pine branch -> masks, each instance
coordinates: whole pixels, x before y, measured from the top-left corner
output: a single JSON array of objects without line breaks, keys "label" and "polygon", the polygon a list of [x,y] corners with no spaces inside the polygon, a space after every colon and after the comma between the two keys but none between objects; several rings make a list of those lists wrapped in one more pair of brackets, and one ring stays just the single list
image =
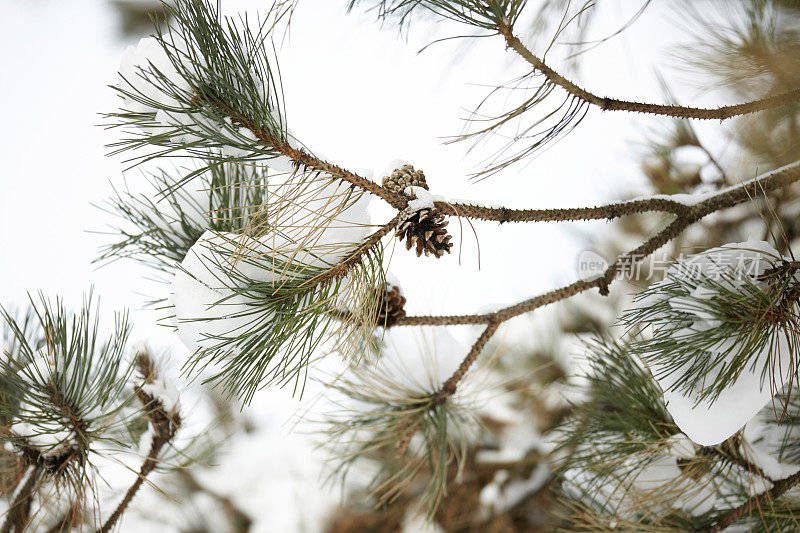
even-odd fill
[{"label": "pine branch", "polygon": [[441,326],[448,325],[501,323],[517,316],[565,299],[593,288],[598,288],[602,294],[607,294],[608,288],[617,274],[622,273],[622,269],[633,266],[679,235],[687,228],[711,213],[739,204],[776,189],[782,188],[800,180],[800,162],[796,162],[760,176],[750,181],[723,189],[712,196],[693,205],[686,205],[686,211],[671,222],[667,226],[638,247],[621,256],[607,268],[603,275],[587,280],[580,280],[557,289],[503,308],[491,313],[466,315],[432,316],[408,316],[399,320],[397,324],[406,326],[427,325]]},{"label": "pine branch", "polygon": [[167,412],[160,401],[140,388],[136,393],[140,401],[146,408],[152,409],[147,415],[153,427],[154,433],[148,455],[141,467],[134,482],[128,490],[120,503],[112,514],[96,533],[108,533],[126,510],[146,478],[159,464],[158,457],[163,447],[173,439],[181,423],[181,416],[176,412]]},{"label": "pine branch", "polygon": [[478,338],[466,356],[452,376],[445,381],[437,392],[433,396],[433,403],[436,404],[444,402],[455,393],[459,382],[463,379],[469,369],[478,357],[487,343],[497,330],[501,322],[490,322]]},{"label": "pine branch", "polygon": [[134,481],[117,507],[102,527],[97,529],[97,533],[106,533],[112,529],[125,511],[149,474],[155,470],[159,463],[158,457],[162,450],[176,435],[181,425],[181,417],[176,405],[169,408],[163,404],[162,400],[145,391],[144,387],[153,383],[156,377],[156,371],[155,364],[147,352],[138,352],[136,356],[136,365],[142,378],[142,383],[136,391],[136,395],[142,405],[147,410],[146,417],[153,428],[153,438],[150,444],[150,449]]},{"label": "pine branch", "polygon": [[511,48],[551,82],[565,89],[568,93],[582,101],[605,110],[635,112],[680,118],[690,118],[706,120],[714,119],[723,120],[734,117],[785,106],[800,100],[800,88],[748,102],[716,108],[702,108],[628,101],[598,96],[578,86],[555,71],[534,54],[514,35],[512,26],[498,20],[497,30],[506,40],[507,46]]},{"label": "pine branch", "polygon": [[768,504],[781,496],[800,483],[800,471],[790,476],[775,483],[772,489],[759,495],[755,498],[750,498],[744,503],[738,507],[727,512],[718,519],[714,525],[707,530],[708,533],[717,533],[725,529],[731,525],[738,519],[756,509],[760,509],[764,505]]},{"label": "pine branch", "polygon": [[593,288],[598,288],[602,294],[607,295],[609,286],[616,276],[651,254],[683,232],[686,228],[711,213],[743,202],[758,195],[792,183],[800,179],[800,163],[794,163],[737,186],[730,187],[693,206],[686,206],[687,210],[683,217],[679,216],[663,229],[637,248],[621,256],[607,268],[603,275],[587,280],[580,280],[568,285],[493,312],[484,314],[444,316],[410,316],[399,319],[396,325],[432,325],[487,324],[486,328],[465,358],[454,375],[445,382],[440,390],[435,396],[435,401],[441,402],[454,393],[459,382],[501,323],[517,316],[565,299]]},{"label": "pine branch", "polygon": [[501,223],[522,222],[571,221],[609,219],[629,215],[650,212],[663,212],[678,215],[687,215],[691,208],[685,204],[666,198],[651,198],[615,203],[593,207],[542,209],[513,209],[502,207],[488,207],[466,203],[451,203],[443,201],[434,202],[435,207],[443,212],[467,218],[494,221]]},{"label": "pine branch", "polygon": [[252,119],[219,98],[212,98],[207,102],[200,98],[196,99],[198,103],[209,103],[221,111],[223,115],[231,119],[232,123],[247,129],[265,146],[291,159],[297,167],[328,174],[349,183],[363,190],[381,198],[392,206],[400,210],[404,209],[409,201],[403,196],[387,189],[377,183],[348,170],[318,158],[304,150],[293,147],[287,139],[278,137],[265,128],[260,126]]},{"label": "pine branch", "polygon": [[[499,322],[492,322],[487,325],[455,372],[443,383],[437,391],[432,394],[430,403],[426,408],[433,409],[445,402],[456,392],[458,385],[481,353],[485,346],[497,330],[500,324]],[[400,437],[395,444],[394,454],[396,458],[404,454],[413,437],[419,430],[422,425],[421,421],[406,430]]]},{"label": "pine branch", "polygon": [[303,283],[302,286],[307,290],[317,287],[327,282],[341,277],[347,274],[353,266],[360,263],[364,255],[370,253],[375,246],[379,244],[381,239],[392,231],[399,221],[401,214],[399,213],[394,218],[385,224],[378,230],[373,233],[343,259],[325,271]]}]

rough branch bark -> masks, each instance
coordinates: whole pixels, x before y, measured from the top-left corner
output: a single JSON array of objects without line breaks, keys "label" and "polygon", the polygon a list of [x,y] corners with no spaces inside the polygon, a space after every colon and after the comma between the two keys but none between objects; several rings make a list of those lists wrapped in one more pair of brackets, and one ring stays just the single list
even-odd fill
[{"label": "rough branch bark", "polygon": [[482,351],[486,344],[496,331],[501,323],[493,322],[488,325],[475,342],[465,358],[451,377],[446,380],[434,396],[433,403],[441,403],[454,394],[458,384],[463,378]]},{"label": "rough branch bark", "polygon": [[606,110],[635,112],[682,118],[705,119],[703,120],[716,119],[722,120],[737,116],[753,113],[767,109],[784,106],[800,100],[800,88],[780,94],[749,102],[716,108],[698,108],[674,105],[656,104],[620,100],[615,98],[601,97],[582,88],[564,77],[547,65],[527,48],[523,44],[513,33],[513,28],[501,22],[497,27],[498,32],[505,38],[508,47],[511,48],[551,82],[563,88],[573,96],[583,101]]},{"label": "rough branch bark", "polygon": [[678,215],[683,215],[689,212],[690,208],[684,204],[665,198],[654,198],[650,199],[635,200],[593,207],[563,208],[549,209],[511,209],[503,207],[489,207],[464,203],[452,203],[441,201],[435,201],[435,207],[444,213],[474,219],[501,222],[499,223],[519,222],[574,221],[587,220],[610,219],[628,215],[649,212],[663,212]]},{"label": "rough branch bark", "polygon": [[[796,162],[741,184],[729,187],[695,204],[682,203],[668,198],[658,197],[593,207],[554,209],[515,209],[487,207],[462,203],[435,202],[435,206],[443,212],[450,211],[453,215],[501,222],[569,221],[613,218],[626,215],[653,211],[674,214],[676,218],[659,232],[635,249],[619,257],[602,275],[586,280],[581,280],[490,313],[467,315],[435,316],[408,316],[398,320],[397,325],[438,325],[487,324],[486,329],[454,375],[444,383],[435,396],[445,398],[453,394],[457,385],[485,344],[504,321],[594,288],[604,295],[624,264],[631,265],[649,255],[676,237],[691,225],[711,213],[743,202],[764,193],[783,187],[800,179],[800,162]],[[565,79],[538,59],[513,35],[511,27],[501,24],[498,29],[509,45],[553,81],[577,97],[603,108],[653,113],[685,118],[727,118],[785,104],[800,99],[800,89],[775,97],[714,110],[638,103],[598,97]],[[220,102],[213,102],[229,114],[233,122],[249,129],[259,141],[288,157],[300,167],[330,174],[379,197],[399,210],[406,209],[408,199],[348,170],[321,160],[302,150],[294,148],[285,140],[278,138]],[[339,265],[339,271],[324,273],[325,278],[347,272],[348,266],[356,262],[385,236],[398,219],[397,215]]]}]

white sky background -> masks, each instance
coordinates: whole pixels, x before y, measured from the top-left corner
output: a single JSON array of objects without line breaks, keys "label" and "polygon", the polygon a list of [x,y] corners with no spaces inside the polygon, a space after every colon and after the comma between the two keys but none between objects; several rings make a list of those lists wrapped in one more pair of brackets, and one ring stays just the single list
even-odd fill
[{"label": "white sky background", "polygon": [[[391,24],[382,29],[372,15],[357,10],[347,16],[344,0],[301,0],[280,55],[289,124],[298,139],[344,167],[373,169],[378,181],[393,159],[401,158],[424,170],[433,194],[513,207],[560,207],[598,204],[633,190],[640,181],[637,151],[631,143],[643,141],[644,128],[659,121],[592,110],[577,130],[530,162],[475,184],[466,178],[475,168],[476,157],[465,155],[468,144],[442,145],[442,138],[460,132],[463,118],[490,90],[477,84],[499,84],[526,70],[520,59],[505,50],[501,38],[439,43],[419,56],[416,51],[433,39],[464,31],[459,25],[418,23],[405,43]],[[104,238],[86,231],[102,229],[108,218],[89,203],[102,201],[110,191],[108,180],[120,180],[122,164],[104,156],[103,144],[114,139],[96,125],[102,121],[97,113],[113,109],[117,99],[107,85],[116,81],[116,70],[125,47],[134,42],[122,39],[115,10],[102,0],[0,0],[0,100],[5,125],[0,130],[0,304],[24,304],[26,290],[57,294],[76,304],[92,283],[106,311],[124,306],[132,309],[137,336],[172,351],[173,359],[181,363],[187,354],[168,329],[155,326],[157,315],[142,308],[143,294],[167,288],[142,281],[146,272],[130,262],[118,262],[98,270],[91,262]],[[458,261],[459,225],[454,219],[450,224],[457,248],[445,259],[419,258],[397,245],[391,267],[409,298],[408,313],[474,312],[488,303],[510,303],[574,280],[577,254],[584,246],[575,230],[601,232],[605,223],[577,225],[530,224],[518,226],[475,223],[482,257],[479,270],[473,233],[465,223],[460,266]],[[632,28],[585,56],[578,80],[592,91],[624,98],[661,100],[652,67],[665,63],[664,45],[675,38],[668,7],[657,1]],[[272,465],[278,468],[302,437],[284,437],[289,428],[279,423],[294,411],[284,391],[262,392],[255,411],[281,446]],[[641,3],[618,0],[605,2],[590,38],[604,37],[615,30],[637,10]],[[282,531],[315,529],[313,522],[297,527],[300,511],[286,498],[257,502],[255,507],[286,526]],[[225,11],[268,2],[223,1]],[[695,97],[692,104],[721,104],[696,93],[685,93]],[[376,205],[375,221],[388,220],[392,213]],[[275,471],[277,487],[295,474]],[[137,172],[127,172],[129,183],[135,183]],[[558,48],[551,59],[558,70]],[[301,494],[314,488],[293,486]]]}]

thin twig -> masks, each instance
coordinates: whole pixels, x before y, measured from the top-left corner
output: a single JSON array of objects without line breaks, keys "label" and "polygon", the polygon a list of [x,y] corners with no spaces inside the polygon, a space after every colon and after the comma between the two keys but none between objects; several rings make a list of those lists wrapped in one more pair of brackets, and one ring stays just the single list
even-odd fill
[{"label": "thin twig", "polygon": [[635,112],[680,118],[709,119],[717,119],[722,120],[737,116],[753,113],[767,109],[785,106],[800,99],[800,88],[754,101],[715,108],[701,108],[620,100],[615,98],[601,97],[584,89],[556,72],[528,49],[513,33],[513,29],[510,25],[499,22],[496,29],[504,38],[508,47],[512,49],[553,83],[561,87],[580,100],[605,110]]},{"label": "thin twig", "polygon": [[717,520],[713,526],[708,529],[708,533],[717,533],[723,530],[729,526],[735,521],[746,514],[750,513],[753,509],[757,509],[779,497],[800,483],[800,471],[788,477],[775,482],[772,489],[754,498],[750,498],[743,504],[725,513]]},{"label": "thin twig", "polygon": [[[454,373],[430,396],[431,401],[428,407],[430,409],[445,402],[449,398],[456,392],[458,385],[478,357],[489,340],[499,327],[500,322],[490,322],[475,342],[466,356]],[[414,425],[401,435],[395,443],[395,448],[394,457],[398,458],[404,455],[413,437],[422,426],[422,420]]]},{"label": "thin twig", "polygon": [[463,378],[482,351],[486,344],[499,327],[500,322],[490,322],[478,338],[466,356],[452,376],[445,381],[439,389],[433,396],[433,403],[438,404],[443,402],[455,393],[458,384]]},{"label": "thin twig", "polygon": [[181,423],[180,415],[176,412],[167,412],[162,404],[152,396],[140,389],[136,392],[143,405],[151,408],[155,406],[148,414],[154,433],[148,455],[141,467],[135,481],[129,488],[119,505],[105,523],[98,529],[96,533],[108,533],[126,510],[146,478],[159,465],[158,457],[162,449],[175,435]]},{"label": "thin twig", "polygon": [[[209,98],[211,104],[215,106],[230,118],[232,122],[249,130],[264,145],[277,151],[290,159],[300,168],[304,168],[327,174],[346,182],[381,198],[392,206],[400,210],[404,209],[408,203],[408,199],[404,196],[383,187],[377,183],[346,169],[320,159],[301,149],[293,147],[287,139],[277,137],[258,124],[250,118],[218,98]],[[202,99],[196,98],[197,103],[203,103]]]},{"label": "thin twig", "polygon": [[304,285],[310,287],[317,286],[334,279],[344,276],[352,267],[360,262],[365,254],[369,253],[375,245],[379,243],[381,239],[392,231],[400,219],[401,214],[399,212],[394,218],[373,233],[343,259],[324,272],[308,280]]}]

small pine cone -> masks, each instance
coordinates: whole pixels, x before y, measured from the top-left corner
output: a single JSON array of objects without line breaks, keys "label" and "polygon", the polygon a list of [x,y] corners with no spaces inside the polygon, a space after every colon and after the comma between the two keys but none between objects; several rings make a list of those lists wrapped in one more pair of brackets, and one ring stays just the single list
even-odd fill
[{"label": "small pine cone", "polygon": [[400,168],[394,170],[390,176],[384,177],[382,183],[384,187],[399,193],[404,193],[405,189],[410,186],[414,186],[421,187],[427,190],[428,186],[426,182],[425,176],[422,170],[415,170],[412,165],[407,164]]},{"label": "small pine cone", "polygon": [[416,253],[418,257],[424,253],[426,257],[431,254],[438,258],[442,256],[445,252],[449,253],[452,246],[450,242],[451,237],[448,233],[446,227],[448,223],[443,215],[435,209],[425,208],[414,210],[408,208],[404,211],[404,215],[398,225],[395,234],[401,241],[406,240],[406,248],[410,250],[416,244]]},{"label": "small pine cone", "polygon": [[402,296],[399,286],[391,285],[387,283],[378,303],[378,310],[377,321],[378,325],[388,328],[396,325],[398,321],[406,316],[406,312],[404,308],[407,299]]}]

